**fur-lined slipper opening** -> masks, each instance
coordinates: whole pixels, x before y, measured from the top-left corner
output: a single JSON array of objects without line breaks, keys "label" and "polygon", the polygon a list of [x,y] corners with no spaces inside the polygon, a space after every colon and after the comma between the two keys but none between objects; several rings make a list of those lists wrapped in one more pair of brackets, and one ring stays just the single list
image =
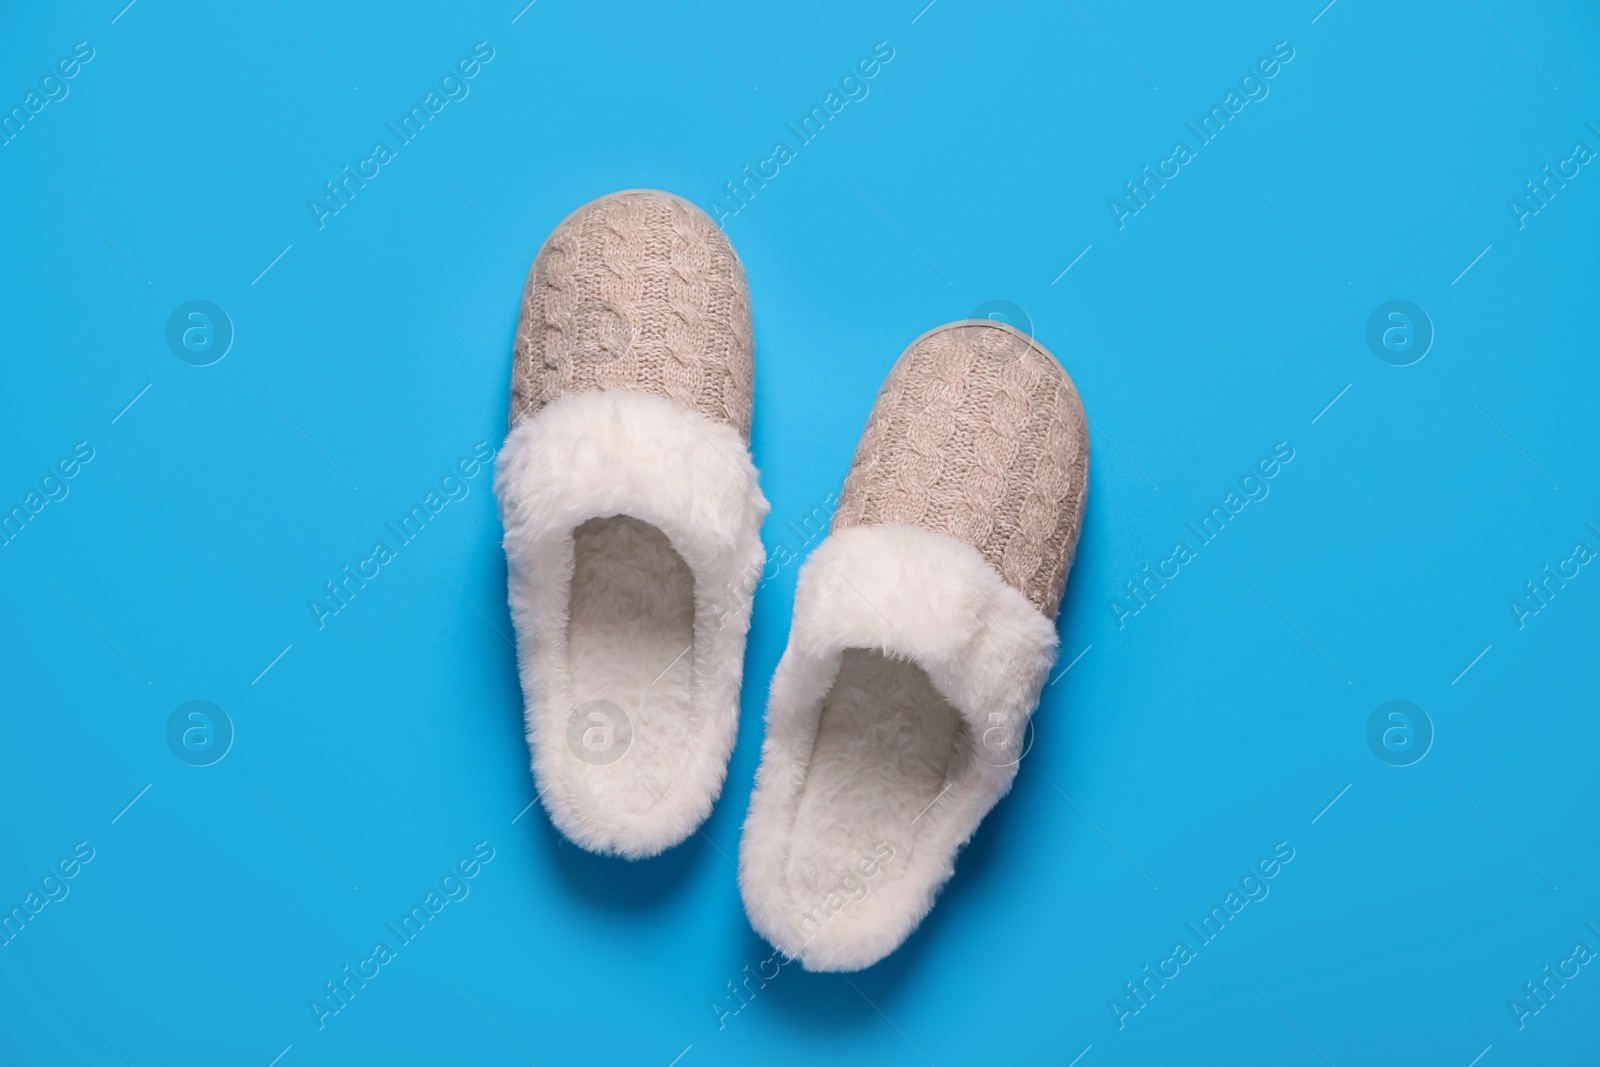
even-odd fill
[{"label": "fur-lined slipper opening", "polygon": [[772,683],[762,761],[741,844],[740,887],[754,929],[810,971],[851,971],[869,966],[898,947],[929,911],[961,848],[1014,779],[1028,722],[1059,644],[1052,623],[969,545],[954,538],[913,526],[889,524],[837,529],[816,550],[799,574],[790,640]]},{"label": "fur-lined slipper opening", "polygon": [[586,849],[635,859],[650,856],[684,840],[704,821],[721,788],[737,727],[744,646],[753,590],[766,558],[758,533],[767,509],[743,435],[730,426],[648,393],[609,388],[562,395],[514,427],[500,455],[495,484],[505,530],[510,599],[534,773],[541,800],[559,830]]}]

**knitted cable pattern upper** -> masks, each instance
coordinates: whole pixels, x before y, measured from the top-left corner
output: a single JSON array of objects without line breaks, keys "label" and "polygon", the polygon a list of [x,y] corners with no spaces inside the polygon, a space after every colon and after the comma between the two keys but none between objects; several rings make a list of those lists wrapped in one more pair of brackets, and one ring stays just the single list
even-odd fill
[{"label": "knitted cable pattern upper", "polygon": [[832,527],[901,523],[943,533],[972,545],[1003,577],[1043,613],[1053,619],[1072,560],[1086,502],[1089,449],[1087,422],[1074,384],[1052,356],[1021,333],[995,324],[973,322],[948,325],[923,336],[902,354],[882,385],[845,482]]},{"label": "knitted cable pattern upper", "polygon": [[584,205],[559,224],[536,256],[524,289],[514,349],[511,422],[534,414],[565,393],[614,388],[659,395],[739,430],[748,441],[751,417],[753,344],[748,294],[743,269],[729,242],[708,216],[687,202],[665,193],[641,190],[610,195]]}]

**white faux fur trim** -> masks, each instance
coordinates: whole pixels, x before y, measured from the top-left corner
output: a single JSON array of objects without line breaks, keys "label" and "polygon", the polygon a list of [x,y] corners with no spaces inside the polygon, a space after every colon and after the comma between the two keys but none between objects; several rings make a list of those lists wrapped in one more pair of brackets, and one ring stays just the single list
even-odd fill
[{"label": "white faux fur trim", "polygon": [[951,537],[909,526],[889,524],[836,530],[816,549],[799,575],[789,642],[772,682],[762,759],[741,842],[740,887],[755,930],[811,971],[857,970],[882,959],[902,943],[932,907],[936,893],[953,872],[954,856],[1013,782],[1029,716],[1036,707],[1059,642],[1052,623],[970,546]]},{"label": "white faux fur trim", "polygon": [[[533,771],[545,807],[561,832],[586,849],[636,858],[651,856],[685,839],[705,820],[721,788],[737,730],[740,684],[753,589],[765,561],[759,530],[768,509],[748,450],[738,431],[656,396],[620,390],[569,393],[513,427],[499,456],[495,484],[505,533],[509,586]],[[589,519],[626,515],[660,531],[692,576],[692,632],[684,583],[683,633],[693,632],[683,662],[621,665],[647,671],[638,693],[658,667],[680,675],[681,704],[654,735],[635,722],[630,750],[615,763],[598,767],[574,755],[570,727],[585,678],[572,678],[568,631],[575,562],[574,530]],[[618,640],[612,652],[637,657],[639,645]],[[607,591],[620,604],[637,593],[624,588]]]}]

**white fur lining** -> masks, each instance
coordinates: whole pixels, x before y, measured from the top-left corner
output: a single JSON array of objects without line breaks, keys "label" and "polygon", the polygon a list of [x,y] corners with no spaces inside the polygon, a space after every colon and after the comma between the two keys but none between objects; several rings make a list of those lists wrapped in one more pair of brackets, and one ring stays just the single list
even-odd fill
[{"label": "white fur lining", "polygon": [[740,885],[748,916],[759,933],[810,970],[857,970],[880,960],[904,941],[933,905],[936,894],[953,872],[954,856],[1013,782],[1024,736],[1059,645],[1053,624],[967,544],[921,528],[890,524],[837,530],[818,547],[800,572],[789,642],[772,682],[762,760],[741,843]]},{"label": "white fur lining", "polygon": [[559,830],[586,849],[637,858],[653,855],[685,839],[705,820],[721,788],[737,730],[740,684],[753,588],[765,561],[759,530],[768,508],[746,445],[737,431],[657,396],[620,390],[568,393],[513,428],[499,456],[495,484],[505,531],[509,589],[534,775],[545,807]]}]

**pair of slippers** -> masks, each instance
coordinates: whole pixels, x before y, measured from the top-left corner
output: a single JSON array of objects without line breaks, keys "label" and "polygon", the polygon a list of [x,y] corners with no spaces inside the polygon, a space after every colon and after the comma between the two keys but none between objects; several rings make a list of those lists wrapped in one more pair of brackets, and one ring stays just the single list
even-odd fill
[{"label": "pair of slippers", "polygon": [[[1053,356],[1020,331],[987,319],[941,325],[910,344],[883,382],[841,491],[830,531],[800,570],[788,644],[772,680],[761,761],[740,847],[739,886],[752,927],[807,970],[856,971],[892,953],[929,911],[961,848],[1013,781],[1033,711],[1058,649],[1053,622],[1084,514],[1089,450],[1085,416],[1074,384]],[[515,344],[510,429],[495,473],[533,770],[544,807],[559,830],[584,849],[636,859],[654,855],[694,834],[720,793],[737,730],[745,638],[765,556],[759,530],[768,509],[749,450],[754,366],[749,298],[742,265],[721,230],[695,206],[665,193],[637,189],[591,201],[560,223],[539,251],[526,282]]]}]

